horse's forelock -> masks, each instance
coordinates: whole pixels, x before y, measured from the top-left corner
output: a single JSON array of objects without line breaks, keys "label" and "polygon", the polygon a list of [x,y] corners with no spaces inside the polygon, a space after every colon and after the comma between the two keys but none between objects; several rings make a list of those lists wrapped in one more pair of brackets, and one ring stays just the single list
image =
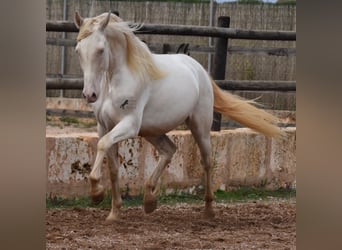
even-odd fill
[{"label": "horse's forelock", "polygon": [[[95,31],[94,28],[95,25],[100,23],[103,19],[107,17],[108,13],[104,13],[94,18],[88,18],[84,19],[84,21],[81,27],[80,28],[77,38],[77,42],[78,42],[92,34]],[[114,23],[122,22],[122,19],[114,14],[111,14],[110,21],[108,22],[116,22]]]},{"label": "horse's forelock", "polygon": [[77,42],[78,42],[87,37],[91,34],[93,33],[93,24],[95,20],[91,19],[90,20],[86,19],[85,19],[81,27],[80,28],[77,38]]}]

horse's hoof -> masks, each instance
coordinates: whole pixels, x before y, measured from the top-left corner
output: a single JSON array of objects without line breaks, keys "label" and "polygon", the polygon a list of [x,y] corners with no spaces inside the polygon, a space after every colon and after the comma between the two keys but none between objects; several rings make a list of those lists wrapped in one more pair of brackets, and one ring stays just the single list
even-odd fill
[{"label": "horse's hoof", "polygon": [[115,213],[111,212],[107,217],[105,221],[105,224],[113,224],[115,222],[119,221],[120,217],[120,213],[119,212]]},{"label": "horse's hoof", "polygon": [[103,192],[96,195],[91,195],[92,201],[94,205],[97,205],[103,201],[104,197],[104,193]]},{"label": "horse's hoof", "polygon": [[101,185],[101,187],[99,187],[97,191],[92,191],[90,195],[93,203],[94,204],[96,205],[102,202],[104,198],[104,189]]},{"label": "horse's hoof", "polygon": [[157,201],[156,197],[151,194],[146,194],[145,192],[144,199],[144,209],[145,213],[152,213],[155,209],[156,211],[157,205]]},{"label": "horse's hoof", "polygon": [[215,215],[214,211],[212,207],[205,207],[204,212],[204,217],[208,219],[212,219],[216,216]]}]

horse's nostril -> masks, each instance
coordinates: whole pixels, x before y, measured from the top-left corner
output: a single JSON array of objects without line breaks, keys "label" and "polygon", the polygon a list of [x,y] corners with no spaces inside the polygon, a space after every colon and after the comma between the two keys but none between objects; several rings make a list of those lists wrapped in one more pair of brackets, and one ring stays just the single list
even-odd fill
[{"label": "horse's nostril", "polygon": [[86,94],[86,92],[82,92],[82,96],[86,99],[88,103],[92,103],[96,101],[97,100],[97,96],[95,92],[94,92],[90,95]]}]

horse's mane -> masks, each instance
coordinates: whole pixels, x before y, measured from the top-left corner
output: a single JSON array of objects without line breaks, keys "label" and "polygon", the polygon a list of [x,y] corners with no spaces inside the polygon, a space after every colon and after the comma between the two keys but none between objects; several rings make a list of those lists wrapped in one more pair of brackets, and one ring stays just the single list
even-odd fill
[{"label": "horse's mane", "polygon": [[[142,42],[139,38],[135,36],[134,31],[138,30],[143,26],[129,26],[127,22],[123,22],[121,18],[113,14],[111,14],[109,23],[106,28],[106,32],[110,33],[121,32],[125,36],[126,42],[126,58],[127,64],[131,71],[139,77],[142,81],[151,80],[157,80],[165,76],[165,73],[160,69],[158,67],[153,60],[152,55],[146,44]],[[77,39],[78,42],[92,34],[98,27],[98,24],[107,16],[107,12],[103,14],[96,17],[84,19],[84,21],[80,29]]]}]

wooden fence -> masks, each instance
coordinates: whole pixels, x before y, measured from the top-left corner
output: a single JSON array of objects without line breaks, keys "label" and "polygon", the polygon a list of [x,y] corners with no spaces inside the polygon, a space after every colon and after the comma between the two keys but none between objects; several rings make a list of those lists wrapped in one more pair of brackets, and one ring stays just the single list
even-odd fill
[{"label": "wooden fence", "polygon": [[[85,17],[95,16],[109,10],[118,10],[123,20],[137,23],[170,24],[193,26],[208,26],[211,16],[213,25],[217,26],[218,16],[231,16],[230,27],[245,30],[273,30],[296,31],[296,6],[292,6],[269,4],[258,4],[222,3],[214,2],[212,15],[210,15],[210,3],[200,2],[192,3],[188,2],[126,1],[92,0],[83,1],[73,0],[46,0],[46,20],[73,20],[74,12],[78,11]],[[227,62],[225,79],[234,80],[271,80],[294,81],[296,77],[296,70],[295,41],[285,41],[230,39],[228,48],[229,54]],[[177,46],[183,43],[190,44],[189,50],[192,56],[205,68],[209,70],[213,51],[213,39],[202,36],[151,35],[139,34],[137,35],[150,45],[157,45],[157,53],[162,53],[163,43]],[[62,74],[71,75],[82,75],[77,58],[74,54],[74,48],[69,46],[51,46],[48,42],[47,49],[46,72],[50,75]],[[48,32],[46,38],[60,40],[65,39],[74,40],[77,34],[73,32]],[[81,97],[78,90],[65,90],[62,95],[66,97]],[[61,91],[51,90],[46,92],[50,96],[60,96]],[[198,49],[212,50],[210,52],[198,51],[195,46],[202,46]],[[251,96],[245,96],[246,92],[241,93],[245,98],[255,98]],[[267,51],[266,49],[272,50],[279,49],[278,51]],[[282,102],[276,97],[278,103]]]},{"label": "wooden fence", "polygon": [[[195,36],[216,37],[213,62],[213,67],[211,73],[214,79],[218,82],[219,86],[225,89],[236,90],[255,90],[290,91],[296,91],[295,81],[287,82],[281,81],[277,82],[271,81],[224,81],[228,49],[228,39],[270,40],[292,41],[296,41],[296,32],[292,31],[269,31],[247,30],[229,28],[230,18],[222,16],[218,18],[218,27],[193,26],[187,25],[178,25],[144,24],[138,32],[140,34],[190,36]],[[55,78],[47,78],[47,89],[81,89],[83,84],[82,78],[65,78],[61,77]],[[51,32],[79,32],[74,23],[66,21],[50,21],[46,23],[46,31]],[[67,45],[73,46],[76,41],[65,39],[56,40],[48,39],[47,43],[59,45]],[[220,130],[221,116],[215,112],[214,117],[213,130]],[[274,53],[282,51],[288,51],[285,49],[273,49]],[[169,45],[168,50],[172,49]],[[165,48],[165,44],[162,46]]]}]

